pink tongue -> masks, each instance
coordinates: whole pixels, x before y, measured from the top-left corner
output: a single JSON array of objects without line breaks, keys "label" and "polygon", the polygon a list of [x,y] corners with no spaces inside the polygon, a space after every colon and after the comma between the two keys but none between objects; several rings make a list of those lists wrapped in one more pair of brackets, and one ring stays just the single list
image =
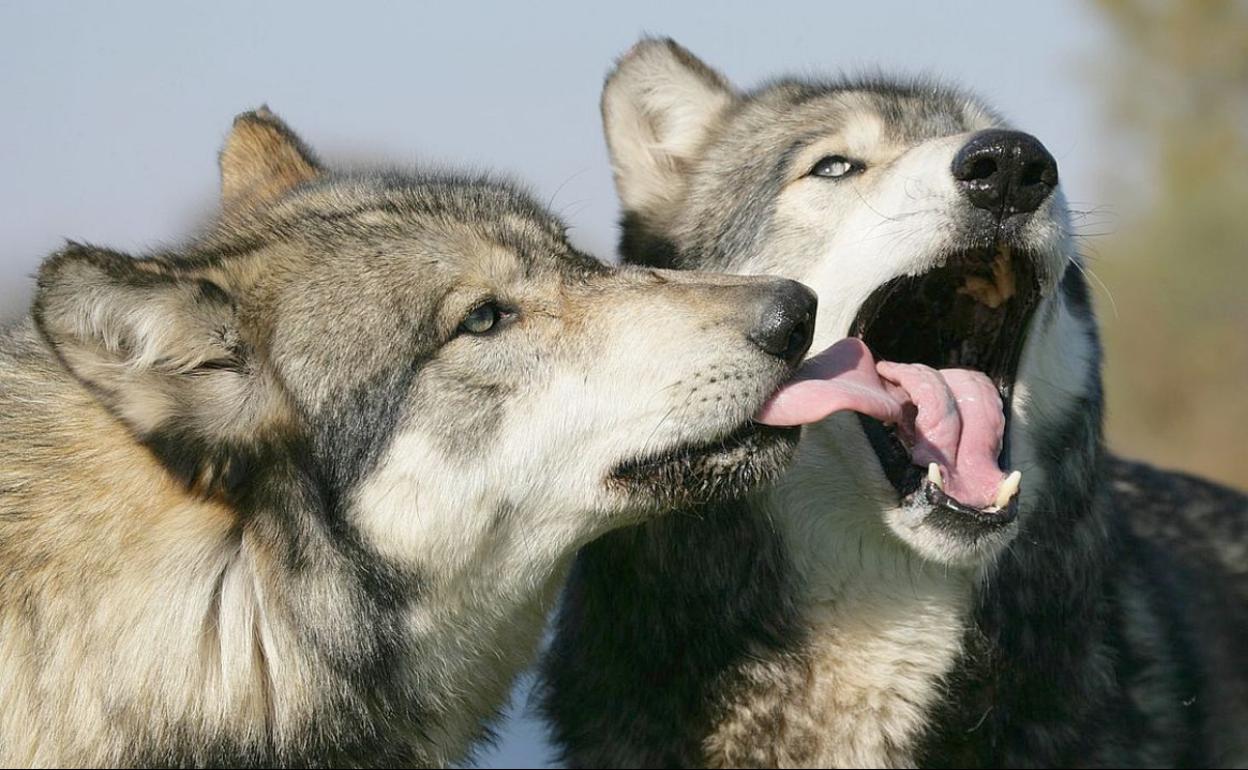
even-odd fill
[{"label": "pink tongue", "polygon": [[925,468],[934,461],[941,469],[945,492],[964,505],[982,509],[993,505],[1005,475],[997,465],[1005,428],[1002,404],[995,387],[983,373],[962,369],[936,370],[922,365],[881,362],[877,365],[869,349],[859,338],[846,338],[805,362],[792,381],[779,390],[754,418],[762,424],[784,426],[813,423],[837,411],[856,411],[897,427],[899,437],[911,449],[912,463]]}]

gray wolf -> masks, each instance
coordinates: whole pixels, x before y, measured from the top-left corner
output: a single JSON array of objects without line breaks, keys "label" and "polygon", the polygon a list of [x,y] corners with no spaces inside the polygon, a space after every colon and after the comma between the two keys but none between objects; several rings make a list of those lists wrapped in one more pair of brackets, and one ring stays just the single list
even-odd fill
[{"label": "gray wolf", "polygon": [[814,350],[823,350],[769,407],[773,421],[809,424],[791,470],[774,486],[703,512],[702,522],[675,516],[611,535],[585,548],[574,565],[545,672],[544,709],[572,766],[1216,766],[1248,763],[1248,659],[1240,648],[1248,623],[1248,501],[1236,491],[1118,459],[1104,448],[1098,332],[1054,159],[1044,146],[965,93],[928,81],[779,79],[744,93],[673,41],[644,40],[621,59],[605,85],[601,109],[624,216],[621,248],[627,261],[668,267],[775,273],[804,281],[822,297]]},{"label": "gray wolf", "polygon": [[185,245],[138,257],[73,243],[44,263],[31,316],[0,337],[0,756],[6,766],[425,766],[461,760],[484,734],[517,674],[535,655],[549,605],[577,547],[609,529],[648,519],[674,506],[735,495],[775,473],[792,453],[798,430],[757,427],[749,418],[803,357],[813,328],[815,296],[795,282],[606,266],[569,246],[563,225],[510,184],[448,174],[330,171],[269,111],[240,115],[221,152],[222,208],[218,219]]}]

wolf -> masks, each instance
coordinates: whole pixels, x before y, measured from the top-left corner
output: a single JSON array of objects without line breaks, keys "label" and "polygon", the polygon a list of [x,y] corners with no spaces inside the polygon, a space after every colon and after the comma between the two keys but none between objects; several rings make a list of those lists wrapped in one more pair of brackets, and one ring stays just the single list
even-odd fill
[{"label": "wolf", "polygon": [[139,257],[73,242],[41,266],[32,313],[0,337],[0,759],[8,766],[437,766],[464,759],[488,727],[518,672],[535,656],[549,606],[577,548],[600,533],[697,502],[731,497],[776,474],[794,451],[800,429],[759,425],[749,419],[803,358],[814,331],[815,295],[794,281],[608,266],[572,248],[563,225],[510,182],[449,174],[329,170],[271,111],[239,115],[221,153],[221,214],[184,245]]},{"label": "wolf", "polygon": [[1015,129],[975,97],[936,82],[878,77],[824,81],[785,77],[744,93],[671,39],[646,39],[622,57],[605,82],[601,113],[623,213],[621,249],[628,262],[672,268],[774,273],[804,281],[822,298],[812,359],[759,416],[764,423],[807,424],[795,462],[778,483],[690,517],[669,517],[610,534],[584,548],[574,565],[543,668],[542,707],[564,758],[576,767],[766,767],[1241,766],[1248,762],[1248,661],[1239,646],[1248,626],[1248,500],[1239,492],[1117,458],[1104,448],[1100,346],[1083,263],[1075,244],[1054,158],[1037,138]]}]

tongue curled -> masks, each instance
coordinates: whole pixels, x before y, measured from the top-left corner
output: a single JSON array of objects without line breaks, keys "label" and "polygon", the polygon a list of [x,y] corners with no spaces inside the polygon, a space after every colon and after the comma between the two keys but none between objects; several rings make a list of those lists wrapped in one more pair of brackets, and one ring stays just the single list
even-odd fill
[{"label": "tongue curled", "polygon": [[863,341],[848,337],[807,361],[793,380],[778,391],[756,416],[758,423],[785,426],[813,423],[837,411],[855,411],[896,426],[900,439],[910,450],[913,464],[929,469],[929,478],[943,486],[945,493],[964,505],[980,509],[1004,506],[1017,490],[1018,474],[1007,477],[996,464],[1002,445],[1005,422],[1001,400],[992,382],[981,372],[959,369],[937,370],[922,365],[876,362]]}]

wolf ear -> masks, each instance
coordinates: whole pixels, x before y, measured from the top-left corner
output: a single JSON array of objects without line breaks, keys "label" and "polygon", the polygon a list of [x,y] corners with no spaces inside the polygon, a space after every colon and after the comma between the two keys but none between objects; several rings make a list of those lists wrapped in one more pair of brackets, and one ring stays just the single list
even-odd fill
[{"label": "wolf ear", "polygon": [[319,176],[324,171],[313,153],[293,131],[266,107],[262,106],[257,110],[240,114],[235,119],[219,158],[221,178],[222,207],[226,212],[250,210],[278,199],[295,187]]},{"label": "wolf ear", "polygon": [[235,304],[225,290],[207,279],[175,274],[172,268],[150,261],[139,261],[115,252],[73,244],[47,260],[39,272],[34,321],[68,368],[142,438],[173,418],[186,418],[189,413],[210,414],[213,420],[225,422],[242,387],[244,347],[240,340]]},{"label": "wolf ear", "polygon": [[644,39],[623,55],[605,83],[601,106],[604,126],[619,194],[626,212],[635,212],[663,226],[685,191],[685,178],[717,117],[737,98],[726,79],[671,39]]}]

